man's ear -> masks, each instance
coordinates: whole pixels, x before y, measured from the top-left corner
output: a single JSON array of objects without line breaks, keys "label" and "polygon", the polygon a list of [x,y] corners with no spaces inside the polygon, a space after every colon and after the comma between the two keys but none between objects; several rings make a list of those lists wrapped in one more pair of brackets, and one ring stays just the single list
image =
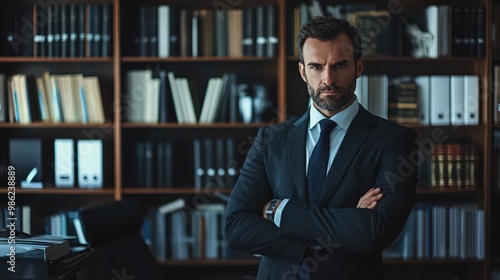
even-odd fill
[{"label": "man's ear", "polygon": [[364,68],[364,60],[363,58],[359,58],[356,62],[356,78],[358,78],[363,74]]},{"label": "man's ear", "polygon": [[305,67],[303,63],[301,62],[298,63],[299,71],[299,72],[304,82],[307,82],[307,79],[305,73]]}]

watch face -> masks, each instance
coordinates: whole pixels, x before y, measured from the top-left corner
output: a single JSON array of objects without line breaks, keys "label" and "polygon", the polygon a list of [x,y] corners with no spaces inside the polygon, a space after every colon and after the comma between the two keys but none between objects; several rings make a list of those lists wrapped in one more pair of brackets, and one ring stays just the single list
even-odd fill
[{"label": "watch face", "polygon": [[266,214],[267,218],[271,221],[273,221],[273,214],[274,208],[277,202],[277,200],[272,200],[266,210]]}]

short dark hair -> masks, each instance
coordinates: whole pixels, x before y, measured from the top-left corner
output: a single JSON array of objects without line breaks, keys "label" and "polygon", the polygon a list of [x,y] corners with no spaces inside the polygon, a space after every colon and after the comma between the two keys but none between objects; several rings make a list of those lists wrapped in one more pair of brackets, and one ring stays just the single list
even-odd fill
[{"label": "short dark hair", "polygon": [[303,56],[303,47],[307,38],[313,38],[324,41],[337,38],[340,34],[345,33],[349,38],[353,44],[354,48],[354,60],[357,61],[362,55],[362,45],[358,30],[355,26],[351,25],[348,21],[332,17],[316,16],[302,26],[299,32],[296,44],[300,61],[300,62],[304,63]]}]

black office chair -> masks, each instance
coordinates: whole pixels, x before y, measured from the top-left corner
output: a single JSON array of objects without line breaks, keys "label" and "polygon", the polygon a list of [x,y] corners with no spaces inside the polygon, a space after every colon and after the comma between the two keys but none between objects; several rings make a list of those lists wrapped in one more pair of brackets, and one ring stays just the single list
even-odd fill
[{"label": "black office chair", "polygon": [[103,268],[106,279],[119,279],[150,280],[163,280],[162,270],[156,260],[152,252],[145,242],[141,234],[141,230],[144,214],[143,210],[139,201],[131,199],[125,199],[121,201],[116,201],[97,206],[87,207],[80,209],[79,213],[86,240],[93,247],[101,250],[101,258],[103,262]]}]

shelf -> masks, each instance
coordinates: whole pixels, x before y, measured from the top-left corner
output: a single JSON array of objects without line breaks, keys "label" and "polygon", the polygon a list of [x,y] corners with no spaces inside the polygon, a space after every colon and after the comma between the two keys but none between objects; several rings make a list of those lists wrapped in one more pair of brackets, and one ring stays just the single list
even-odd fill
[{"label": "shelf", "polygon": [[196,190],[192,188],[170,188],[156,189],[134,188],[123,188],[123,194],[146,195],[170,194],[185,194],[189,195],[196,194],[211,194],[216,193],[229,194],[231,191],[231,189],[216,189],[200,190]]},{"label": "shelf", "polygon": [[472,259],[406,259],[408,260],[400,259],[383,259],[384,265],[440,265],[438,266],[445,265],[480,265],[484,263],[484,260]]},{"label": "shelf", "polygon": [[[371,57],[365,57],[365,65],[364,70],[365,74],[383,74],[401,76],[401,69],[407,69],[405,71],[406,75],[469,75],[478,73],[478,69],[484,69],[486,64],[486,59],[482,58],[454,57],[439,58],[435,59],[427,58],[398,57],[394,56],[375,56]],[[295,63],[299,61],[298,57],[288,57],[288,61],[293,67],[297,67]]]},{"label": "shelf", "polygon": [[210,56],[206,57],[200,56],[202,57],[165,57],[167,58],[159,57],[138,57],[135,56],[131,57],[122,57],[121,60],[123,62],[155,62],[153,63],[166,62],[172,63],[179,62],[191,62],[195,63],[202,62],[218,62],[216,63],[223,62],[272,62],[277,60],[277,58],[271,57],[216,57]]},{"label": "shelf", "polygon": [[100,57],[79,57],[71,58],[63,57],[65,58],[53,57],[52,58],[46,57],[39,57],[41,58],[33,57],[0,57],[0,63],[48,63],[46,62],[55,63],[109,63],[113,62],[113,59],[108,57],[104,58]]},{"label": "shelf", "polygon": [[13,123],[0,123],[0,128],[15,128],[30,129],[45,128],[49,129],[52,128],[56,129],[85,128],[101,128],[106,127],[106,129],[112,128],[114,126],[113,123],[108,122],[106,123],[92,123],[88,124],[78,123],[49,123],[36,122],[32,123],[25,124]]},{"label": "shelf", "polygon": [[[107,188],[103,189],[88,189],[66,188],[54,188],[32,189],[24,189],[20,187],[16,187],[16,194],[44,195],[114,195],[114,189]],[[7,193],[7,187],[2,187],[0,193]]]},{"label": "shelf", "polygon": [[263,126],[272,125],[269,123],[251,123],[247,124],[243,123],[222,123],[200,124],[199,123],[193,124],[166,123],[123,123],[122,126],[124,128],[147,129],[156,129],[154,128],[161,129],[168,128],[191,129],[205,129],[222,128],[226,129],[253,128],[259,128]]},{"label": "shelf", "polygon": [[[364,58],[365,62],[387,62],[406,63],[410,62],[425,63],[447,63],[451,62],[470,63],[477,63],[479,62],[484,63],[485,59],[483,58],[461,57],[453,57],[431,58],[420,58],[408,57],[386,56],[369,56]],[[289,56],[287,59],[290,61],[297,61],[300,59],[295,56]]]},{"label": "shelf", "polygon": [[417,194],[422,195],[432,194],[433,195],[437,195],[441,194],[446,195],[454,194],[461,195],[482,194],[482,191],[477,189],[467,189],[461,190],[454,188],[425,188],[418,188],[417,186]]}]

